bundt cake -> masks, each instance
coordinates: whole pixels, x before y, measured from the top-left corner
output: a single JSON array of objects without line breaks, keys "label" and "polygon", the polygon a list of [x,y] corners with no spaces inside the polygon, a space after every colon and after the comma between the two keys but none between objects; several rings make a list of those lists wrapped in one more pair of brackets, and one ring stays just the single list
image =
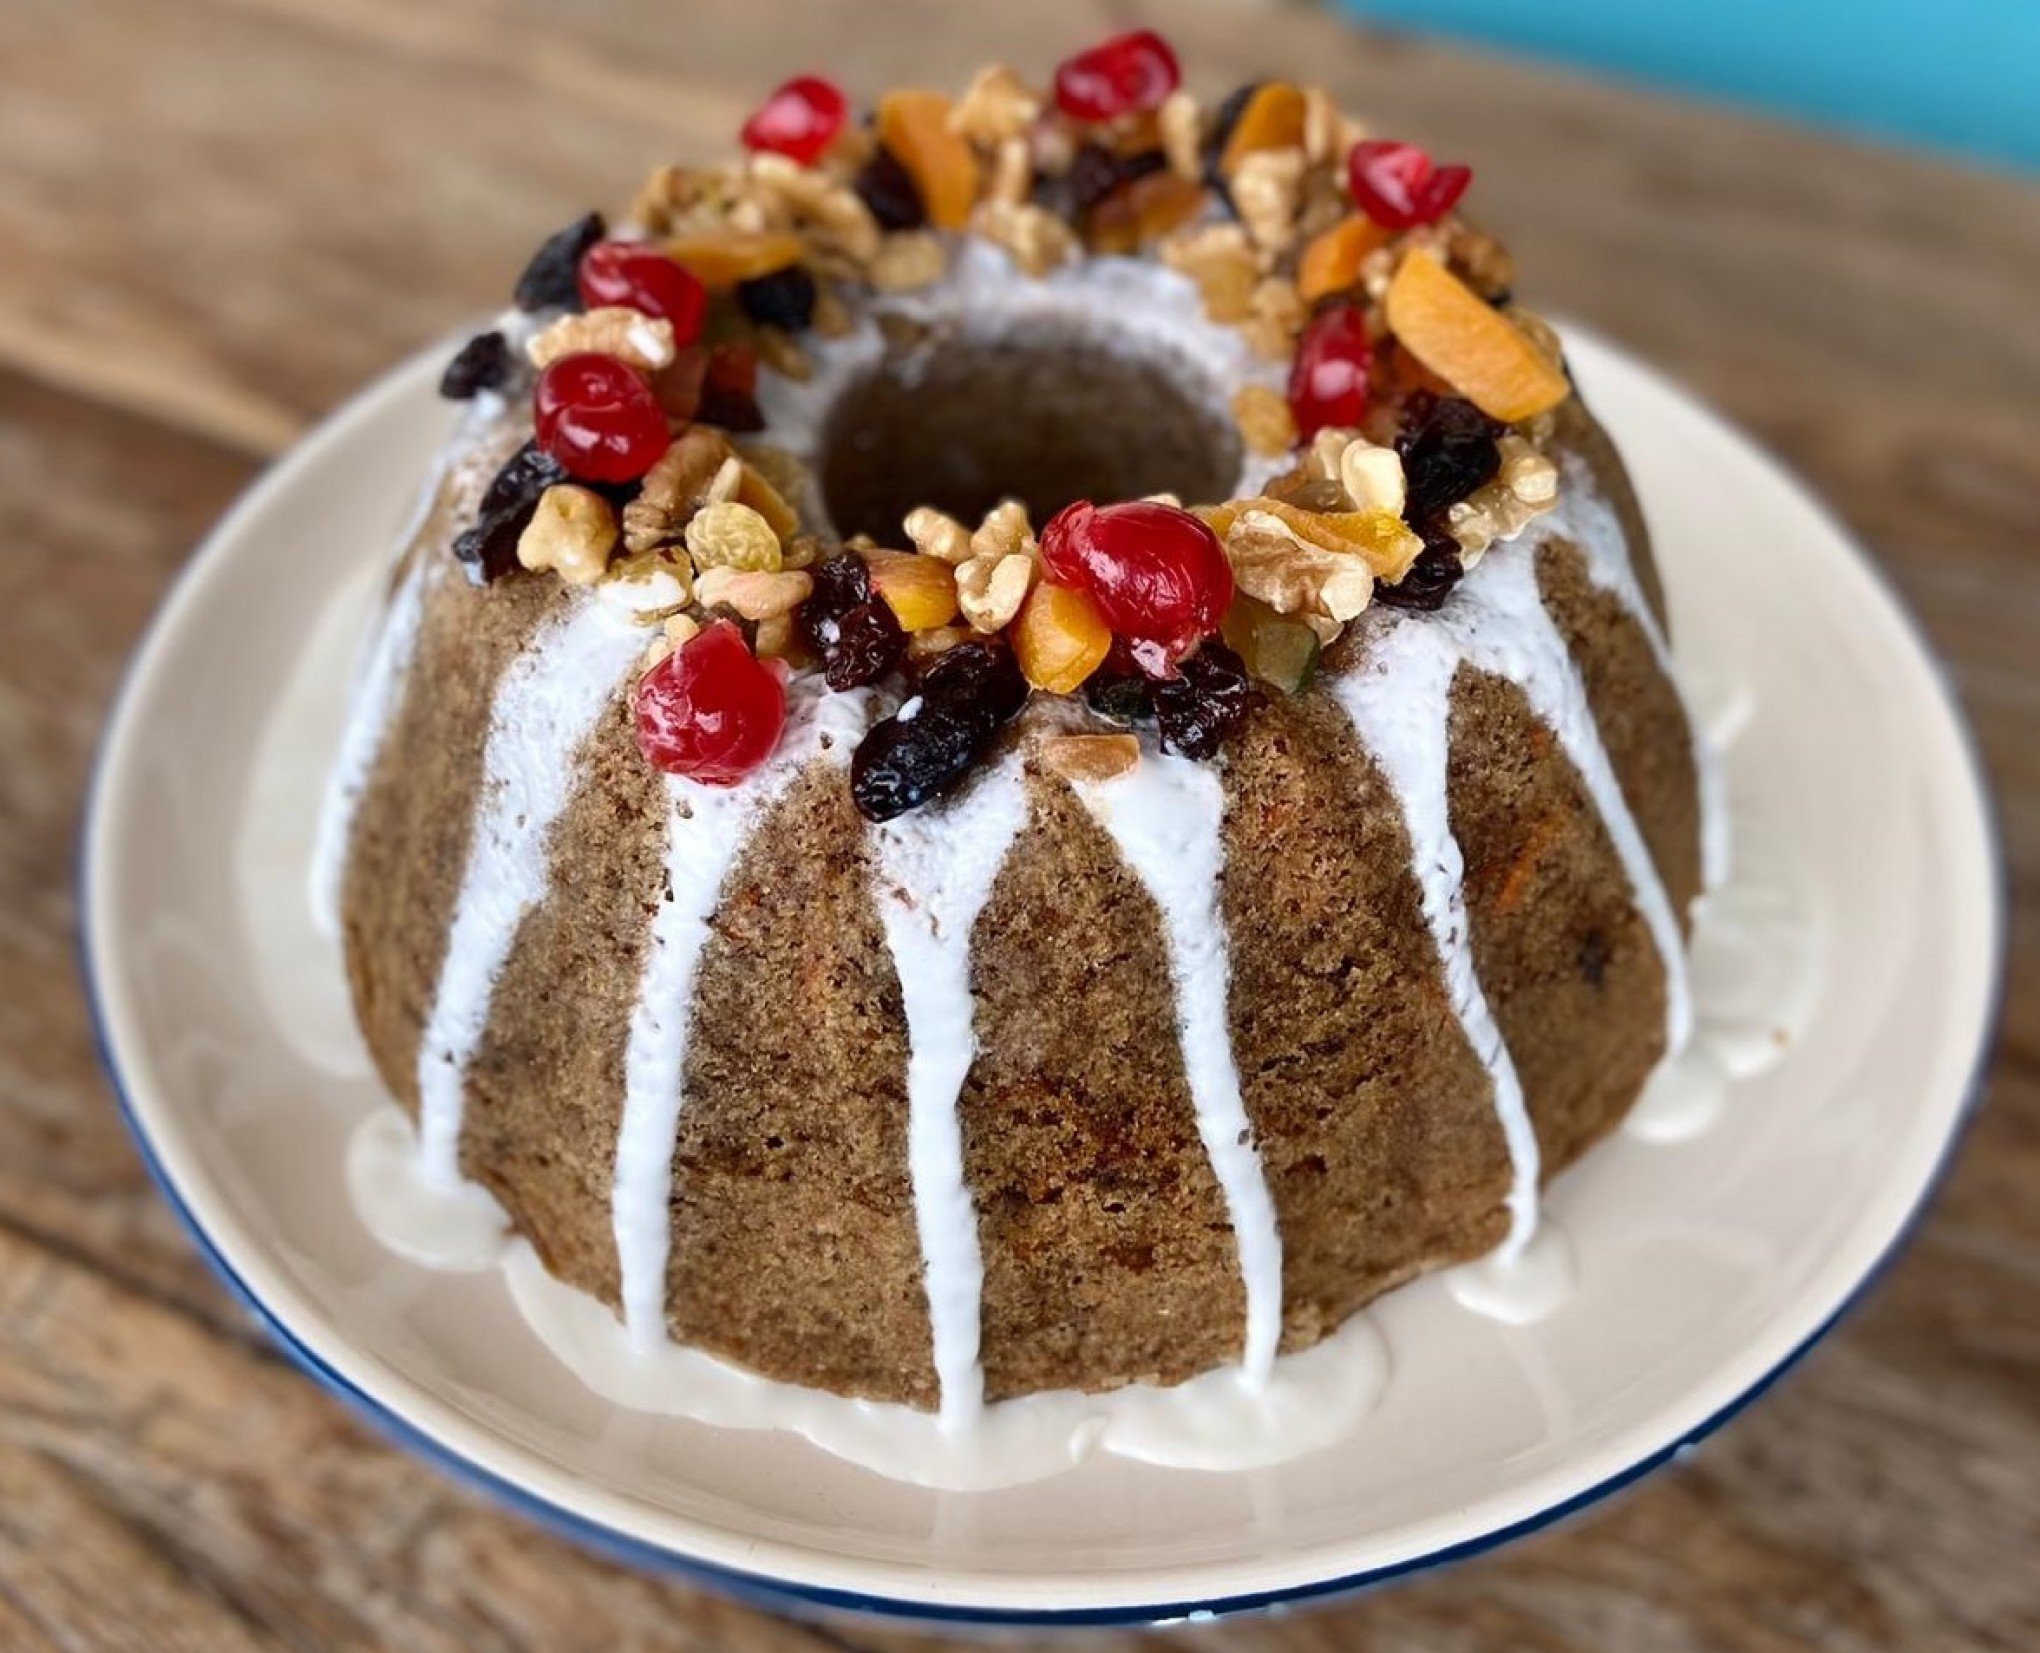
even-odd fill
[{"label": "bundt cake", "polygon": [[515,308],[457,352],[441,388],[470,406],[394,575],[331,787],[319,872],[369,1051],[416,1128],[426,1174],[485,1186],[555,1277],[611,1306],[643,1344],[674,1340],[778,1381],[970,1419],[989,1403],[1037,1392],[1169,1384],[1231,1366],[1250,1384],[1413,1275],[1528,1242],[1543,1183],[1611,1129],[1689,1025],[1682,931],[1707,874],[1696,742],[1671,674],[1644,527],[1615,451],[1573,391],[1555,334],[1516,302],[1507,253],[1456,211],[1471,173],[1353,126],[1320,91],[1270,80],[1201,106],[1160,38],[1141,31],[1068,59],[1045,89],[997,67],[958,96],[894,90],[865,119],[826,80],[794,79],[756,110],[734,163],[661,169],[614,228],[592,214],[547,240],[517,283]]}]

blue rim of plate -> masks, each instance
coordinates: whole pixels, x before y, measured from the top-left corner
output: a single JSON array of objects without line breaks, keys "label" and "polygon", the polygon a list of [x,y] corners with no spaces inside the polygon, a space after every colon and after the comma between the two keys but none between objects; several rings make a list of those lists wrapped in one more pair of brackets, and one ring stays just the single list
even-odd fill
[{"label": "blue rim of plate", "polygon": [[[1853,535],[1793,472],[1739,427],[1731,427],[1661,372],[1622,350],[1624,359],[1724,426],[1798,494],[1857,559],[1933,677],[1957,737],[1978,806],[1990,876],[1990,989],[1963,1094],[1930,1172],[1890,1240],[1836,1307],[1770,1370],[1704,1420],[1620,1471],[1528,1517],[1420,1555],[1338,1577],[1286,1587],[1179,1601],[1065,1609],[1031,1609],[948,1604],[791,1582],[714,1563],[625,1534],[553,1502],[475,1462],[416,1426],[333,1368],[272,1312],[235,1269],[176,1186],[131,1101],[106,1025],[91,945],[91,862],[112,738],[126,718],[137,674],[181,593],[202,565],[218,525],[171,583],[125,665],[94,751],[74,856],[78,904],[77,959],[95,1050],[146,1170],[213,1273],[289,1361],[397,1447],[539,1527],[605,1558],[710,1590],[744,1604],[794,1616],[852,1615],[922,1625],[1008,1629],[1150,1627],[1330,1603],[1491,1551],[1550,1527],[1605,1500],[1687,1453],[1763,1395],[1862,1303],[1908,1245],[1942,1185],[1984,1094],[2005,1011],[2009,878],[1995,794],[1947,667],[1880,565],[1862,551]],[[237,503],[278,480],[278,466],[257,477]]]}]

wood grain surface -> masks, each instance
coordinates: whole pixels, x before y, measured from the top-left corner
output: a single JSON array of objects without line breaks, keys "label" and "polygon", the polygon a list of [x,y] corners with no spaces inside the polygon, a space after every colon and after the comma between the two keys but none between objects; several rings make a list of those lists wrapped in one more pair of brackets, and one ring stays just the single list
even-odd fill
[{"label": "wood grain surface", "polygon": [[[0,1142],[0,1647],[7,1649],[871,1649],[926,1645],[868,1626],[796,1627],[606,1565],[485,1506],[377,1441],[270,1352],[203,1269],[145,1178],[96,1066],[72,961],[71,852],[92,740],[119,669],[165,583],[236,490],[323,411],[395,357],[495,304],[535,239],[588,204],[622,200],[650,162],[723,148],[749,99],[790,67],[821,66],[865,90],[902,77],[952,82],[991,55],[1031,65],[1143,10],[1074,0],[996,6],[613,0],[0,0]],[[2040,859],[2040,190],[1725,114],[1355,32],[1303,11],[1160,12],[1209,90],[1264,70],[1321,75],[1380,124],[1477,159],[1483,213],[1515,243],[1537,304],[1587,321],[1671,371],[1776,447],[1823,492],[1897,581],[1952,668],[2000,790],[2016,925],[2005,1026],[1985,1108],[1932,1218],[1866,1308],[1770,1397],[1684,1463],[1579,1520],[1498,1554],[1335,1610],[1182,1634],[1181,1645],[1234,1650],[2005,1649],[2040,1647]]]}]

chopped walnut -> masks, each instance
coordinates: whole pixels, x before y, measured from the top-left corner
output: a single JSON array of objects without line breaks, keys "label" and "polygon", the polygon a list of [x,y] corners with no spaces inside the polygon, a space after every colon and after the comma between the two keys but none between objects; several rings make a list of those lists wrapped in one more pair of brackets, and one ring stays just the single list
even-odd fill
[{"label": "chopped walnut", "polygon": [[1138,737],[1128,733],[1047,736],[1040,741],[1037,750],[1042,765],[1072,783],[1093,784],[1111,780],[1132,770],[1141,759]]},{"label": "chopped walnut", "polygon": [[1042,109],[1042,100],[1011,67],[996,64],[980,70],[948,115],[949,128],[982,148],[994,148],[1011,138],[1024,138]]},{"label": "chopped walnut", "polygon": [[1497,237],[1455,219],[1447,230],[1446,249],[1449,265],[1481,296],[1492,301],[1502,298],[1512,289],[1515,279],[1513,258]]},{"label": "chopped walnut", "polygon": [[1036,542],[1026,506],[1018,500],[1008,498],[987,513],[970,539],[972,557],[998,557],[1017,552],[1034,553]]},{"label": "chopped walnut", "polygon": [[694,589],[696,603],[704,607],[727,607],[746,620],[762,621],[789,614],[813,593],[813,578],[806,572],[751,570],[725,565],[708,568],[696,578]]},{"label": "chopped walnut", "polygon": [[1406,482],[1402,457],[1392,448],[1355,439],[1346,445],[1338,459],[1338,481],[1356,508],[1401,517],[1406,501]]},{"label": "chopped walnut", "polygon": [[972,216],[971,229],[984,239],[1005,249],[1024,272],[1038,277],[1046,274],[1069,257],[1075,246],[1075,237],[1066,221],[1046,208],[1029,202],[1018,203],[990,200],[981,202]]},{"label": "chopped walnut", "polygon": [[831,288],[824,286],[817,293],[811,325],[814,331],[823,338],[842,338],[854,328],[854,321],[844,300]]},{"label": "chopped walnut", "polygon": [[1168,96],[1157,111],[1157,123],[1163,150],[1172,171],[1186,180],[1199,183],[1203,182],[1202,120],[1196,100],[1190,93],[1179,89]]},{"label": "chopped walnut", "polygon": [[973,556],[972,536],[962,523],[935,508],[923,506],[910,512],[903,523],[905,533],[917,551],[953,565],[965,562]]},{"label": "chopped walnut", "polygon": [[1287,250],[1297,238],[1306,162],[1301,148],[1255,149],[1240,159],[1231,180],[1231,194],[1239,216],[1254,244],[1266,252],[1278,254]]},{"label": "chopped walnut", "polygon": [[1549,505],[1555,502],[1558,489],[1558,471],[1555,462],[1518,436],[1510,434],[1502,437],[1497,445],[1501,460],[1497,478],[1524,504]]},{"label": "chopped walnut", "polygon": [[1233,416],[1249,452],[1269,458],[1286,452],[1296,443],[1297,431],[1287,399],[1278,391],[1266,385],[1248,384],[1235,391],[1231,404]]},{"label": "chopped walnut", "polygon": [[1251,316],[1252,296],[1259,279],[1258,265],[1246,231],[1238,224],[1204,225],[1162,243],[1162,260],[1197,283],[1207,317],[1218,323],[1239,323]]},{"label": "chopped walnut", "polygon": [[994,150],[987,195],[990,200],[1016,205],[1029,200],[1034,180],[1034,165],[1031,145],[1024,135],[1002,139]]},{"label": "chopped walnut", "polygon": [[1269,276],[1260,280],[1254,288],[1249,301],[1250,314],[1242,330],[1260,355],[1270,360],[1287,362],[1294,356],[1298,337],[1308,318],[1309,310],[1294,282],[1285,277]]},{"label": "chopped walnut", "polygon": [[1335,622],[1349,622],[1369,605],[1375,576],[1365,560],[1355,555],[1330,551],[1305,541],[1290,525],[1269,511],[1249,510],[1242,513],[1226,536],[1226,548],[1239,589],[1284,614],[1315,614]]},{"label": "chopped walnut", "polygon": [[878,253],[883,233],[871,210],[849,185],[773,151],[754,153],[749,162],[752,182],[790,226],[804,231],[816,254],[836,253],[857,264],[866,264]]},{"label": "chopped walnut", "polygon": [[655,372],[670,366],[676,358],[675,334],[670,321],[617,305],[562,316],[531,337],[526,346],[527,357],[540,370],[566,355],[591,351],[614,357],[645,373]]},{"label": "chopped walnut", "polygon": [[1366,127],[1344,115],[1333,97],[1323,87],[1304,87],[1304,123],[1303,146],[1307,158],[1313,166],[1342,166],[1354,144],[1367,136]]},{"label": "chopped walnut", "polygon": [[980,556],[958,566],[956,573],[958,607],[976,632],[988,634],[997,632],[1012,622],[1025,600],[1034,580],[1036,566],[1034,558],[1022,550],[999,556]]},{"label": "chopped walnut", "polygon": [[882,292],[907,291],[925,287],[940,279],[947,267],[947,253],[939,238],[926,231],[903,231],[886,236],[867,270],[867,277],[874,288]]},{"label": "chopped walnut", "polygon": [[782,563],[781,542],[763,515],[750,506],[732,500],[706,504],[689,519],[684,530],[685,542],[698,570],[729,568],[744,571],[778,572]]},{"label": "chopped walnut", "polygon": [[709,426],[690,426],[670,446],[641,481],[639,494],[623,507],[622,520],[625,547],[632,552],[650,549],[679,537],[692,513],[703,503],[709,485],[733,451],[726,437]]},{"label": "chopped walnut", "polygon": [[671,547],[660,547],[628,554],[612,563],[596,588],[598,597],[614,612],[635,624],[649,624],[666,620],[693,602],[692,569],[684,554]]},{"label": "chopped walnut", "polygon": [[568,585],[590,586],[602,577],[619,536],[615,510],[603,496],[579,485],[562,483],[547,488],[539,499],[533,516],[519,538],[516,550],[520,565],[535,572],[552,570]]},{"label": "chopped walnut", "polygon": [[814,370],[812,359],[798,340],[781,328],[766,326],[757,328],[753,336],[759,359],[763,365],[786,379],[804,383],[812,378]]}]

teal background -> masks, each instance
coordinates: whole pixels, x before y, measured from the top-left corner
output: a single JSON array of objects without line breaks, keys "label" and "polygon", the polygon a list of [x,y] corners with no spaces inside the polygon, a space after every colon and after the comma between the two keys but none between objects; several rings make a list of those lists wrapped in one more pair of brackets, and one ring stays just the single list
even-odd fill
[{"label": "teal background", "polygon": [[1442,33],[1752,105],[1893,140],[1918,143],[2018,167],[2040,169],[2040,0],[1943,0],[1925,7],[1891,0],[1781,0],[1769,6],[1694,0],[1338,0],[1352,15],[1417,32]]}]

